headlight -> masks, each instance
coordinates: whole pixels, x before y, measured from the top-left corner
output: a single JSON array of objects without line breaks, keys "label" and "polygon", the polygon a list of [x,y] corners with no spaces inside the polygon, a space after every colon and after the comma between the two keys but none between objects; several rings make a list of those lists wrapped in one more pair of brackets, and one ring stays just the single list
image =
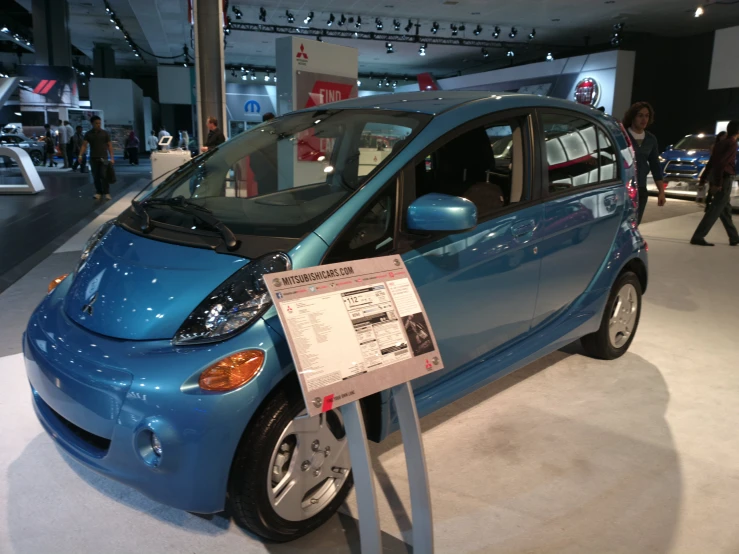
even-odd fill
[{"label": "headlight", "polygon": [[173,340],[174,344],[197,344],[210,343],[224,340],[242,331],[271,307],[272,302],[264,281],[264,275],[291,269],[291,259],[284,253],[272,253],[249,263],[226,280],[216,289],[191,313],[177,332]]},{"label": "headlight", "polygon": [[25,143],[19,143],[19,146],[23,148],[29,148],[30,146],[29,144]]},{"label": "headlight", "polygon": [[659,161],[663,163],[667,160],[661,156],[659,156]]},{"label": "headlight", "polygon": [[99,227],[88,240],[80,258],[76,271],[79,271],[95,248],[96,248],[102,239],[114,225],[115,219],[111,219]]}]

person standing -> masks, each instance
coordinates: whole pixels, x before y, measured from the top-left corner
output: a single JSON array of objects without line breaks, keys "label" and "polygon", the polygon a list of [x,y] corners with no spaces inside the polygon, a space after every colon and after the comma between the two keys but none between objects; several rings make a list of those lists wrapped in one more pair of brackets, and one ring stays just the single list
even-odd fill
[{"label": "person standing", "polygon": [[647,178],[650,170],[659,192],[658,201],[658,206],[664,206],[666,202],[662,171],[659,161],[659,151],[657,139],[654,135],[646,130],[654,121],[654,110],[648,102],[637,102],[631,106],[624,116],[623,123],[630,138],[636,154],[636,160],[638,195],[638,214],[637,223],[641,222],[648,201]]},{"label": "person standing", "polygon": [[158,146],[158,139],[155,130],[152,129],[150,136],[147,138],[149,151],[152,152],[156,151]]},{"label": "person standing", "polygon": [[93,197],[98,200],[104,197],[107,201],[111,199],[109,192],[109,184],[107,180],[107,169],[108,163],[114,165],[113,147],[109,133],[102,128],[101,118],[98,116],[94,116],[90,119],[93,128],[85,134],[81,150],[78,159],[81,163],[89,144],[90,150],[90,162],[96,193]]},{"label": "person standing", "polygon": [[68,147],[71,136],[66,125],[60,120],[58,123],[58,128],[59,140],[60,152],[62,156],[63,160],[63,169],[69,168],[71,164],[68,155]]},{"label": "person standing", "polygon": [[70,167],[72,166],[74,158],[74,151],[72,143],[72,138],[75,132],[68,121],[64,121],[64,126],[67,132],[68,138],[67,149],[66,156]]},{"label": "person standing", "polygon": [[214,117],[208,117],[207,124],[209,131],[205,144],[200,151],[205,152],[212,149],[225,142],[225,136],[218,126],[218,120]]},{"label": "person standing", "polygon": [[[706,191],[706,182],[708,179],[708,172],[706,166],[700,177],[697,199],[698,202],[705,200],[705,207],[704,212],[707,211],[713,196],[710,191]],[[725,138],[727,134],[726,131],[722,131],[717,134],[714,144],[710,147],[710,154],[712,154],[716,144]]]},{"label": "person standing", "polygon": [[134,131],[132,130],[129,135],[125,142],[125,147],[128,153],[129,165],[138,165],[138,160],[139,148],[140,142]]},{"label": "person standing", "polygon": [[54,141],[49,123],[44,125],[45,131],[44,139],[45,151],[45,158],[48,162],[48,167],[56,166],[57,164],[54,160],[55,148]]},{"label": "person standing", "polygon": [[[158,134],[158,138],[160,142],[162,138],[171,136],[171,134],[167,131],[165,127],[162,127]],[[162,150],[162,146],[158,146],[158,150]]]},{"label": "person standing", "polygon": [[727,136],[715,145],[708,163],[703,174],[709,180],[710,188],[713,198],[691,239],[690,243],[694,245],[707,246],[715,246],[708,242],[704,239],[718,219],[720,219],[727,233],[731,246],[739,246],[739,235],[732,219],[732,211],[730,203],[730,196],[736,171],[737,141],[739,137],[739,121],[730,121],[727,127]]},{"label": "person standing", "polygon": [[189,141],[190,141],[188,132],[186,130],[182,130],[180,133],[180,140],[178,146],[180,148],[184,150],[189,150]]},{"label": "person standing", "polygon": [[72,171],[75,171],[79,165],[81,173],[85,173],[87,163],[86,160],[86,156],[80,156],[80,154],[84,140],[84,136],[82,132],[82,126],[78,125],[70,143],[73,149],[73,155],[74,161],[72,167]]}]

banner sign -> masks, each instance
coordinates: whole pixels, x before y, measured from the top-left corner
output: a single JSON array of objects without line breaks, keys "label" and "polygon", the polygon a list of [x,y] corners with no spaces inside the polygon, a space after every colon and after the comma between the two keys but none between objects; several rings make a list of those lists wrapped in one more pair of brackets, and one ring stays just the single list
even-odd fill
[{"label": "banner sign", "polygon": [[388,256],[265,275],[265,281],[284,329],[296,368],[309,415],[313,416],[441,369],[443,365],[436,341],[418,293],[400,256]]},{"label": "banner sign", "polygon": [[20,87],[20,105],[48,105],[58,107],[65,107],[79,108],[79,92],[74,68],[38,65],[19,65],[17,69],[17,75],[23,79],[23,83]]}]

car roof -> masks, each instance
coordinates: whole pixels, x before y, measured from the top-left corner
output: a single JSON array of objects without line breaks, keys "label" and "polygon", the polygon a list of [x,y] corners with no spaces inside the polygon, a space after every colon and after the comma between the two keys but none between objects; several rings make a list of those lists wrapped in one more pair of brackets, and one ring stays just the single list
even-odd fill
[{"label": "car roof", "polygon": [[343,109],[374,109],[395,110],[433,115],[438,115],[466,104],[473,102],[485,104],[485,111],[492,112],[524,107],[548,107],[569,109],[592,114],[597,111],[590,107],[580,105],[575,102],[542,96],[484,91],[441,91],[437,90],[373,95],[352,99],[330,104],[330,108]]}]

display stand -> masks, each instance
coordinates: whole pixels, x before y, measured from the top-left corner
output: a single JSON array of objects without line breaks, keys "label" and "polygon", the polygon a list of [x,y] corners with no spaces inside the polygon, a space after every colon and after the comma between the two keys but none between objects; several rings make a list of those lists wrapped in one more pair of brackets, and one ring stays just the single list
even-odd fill
[{"label": "display stand", "polygon": [[[428,477],[419,421],[412,389],[410,383],[405,383],[392,388],[393,397],[398,415],[406,461],[411,500],[412,518],[412,541],[415,554],[433,554],[433,524]],[[341,407],[351,458],[357,500],[361,550],[362,554],[380,554],[382,550],[381,535],[374,478],[360,403],[356,401]]]}]

